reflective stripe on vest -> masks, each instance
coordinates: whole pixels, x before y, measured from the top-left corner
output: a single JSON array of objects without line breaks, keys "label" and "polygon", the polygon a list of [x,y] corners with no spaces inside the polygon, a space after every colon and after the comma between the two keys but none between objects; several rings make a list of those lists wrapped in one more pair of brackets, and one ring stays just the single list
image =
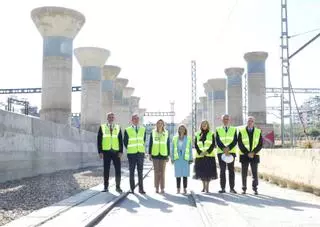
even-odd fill
[{"label": "reflective stripe on vest", "polygon": [[152,133],[153,142],[152,145],[152,150],[151,152],[152,156],[158,156],[159,154],[162,156],[168,156],[167,146],[168,134],[167,130],[166,129],[163,133],[159,133],[155,131],[157,130],[153,130]]},{"label": "reflective stripe on vest", "polygon": [[[242,142],[249,152],[251,152],[253,149],[257,147],[259,142],[261,131],[260,129],[256,128],[254,128],[253,137],[252,146],[252,150],[250,151],[250,149],[249,136],[247,131],[246,128],[241,128],[240,131],[242,138]],[[243,155],[243,154],[239,149],[239,154]],[[256,155],[258,155],[257,153]]]},{"label": "reflective stripe on vest", "polygon": [[126,128],[126,131],[128,135],[128,141],[127,150],[127,154],[135,154],[139,152],[142,153],[146,152],[145,151],[144,139],[145,129],[144,127],[139,127],[138,132],[137,134],[136,130],[131,126]]},{"label": "reflective stripe on vest", "polygon": [[105,151],[111,150],[111,149],[115,151],[119,151],[119,144],[118,135],[120,131],[120,129],[119,125],[115,125],[112,131],[112,133],[111,135],[110,128],[106,125],[108,124],[102,124],[101,127],[103,136],[102,141],[102,150]]},{"label": "reflective stripe on vest", "polygon": [[[200,132],[197,132],[196,135],[197,140],[197,144],[200,150],[203,152],[209,149],[212,143],[212,138],[213,134],[212,132],[208,132],[206,136],[206,139],[204,143],[201,141],[200,140]],[[215,157],[215,153],[214,149],[211,153],[206,155],[208,157]],[[196,153],[196,158],[203,158],[203,156],[199,155],[197,151]]]},{"label": "reflective stripe on vest", "polygon": [[[174,158],[174,160],[178,160],[179,159],[178,146],[178,136],[174,136],[173,138],[174,154],[173,152]],[[191,138],[189,137],[187,137],[187,143],[186,145],[184,159],[187,161],[191,160],[190,159],[190,154]]]},{"label": "reflective stripe on vest", "polygon": [[[236,128],[234,127],[229,127],[227,132],[226,132],[224,127],[219,127],[216,129],[219,136],[219,137],[221,141],[224,145],[225,146],[227,146],[233,142],[234,136],[236,132]],[[231,153],[236,153],[236,145],[232,150],[228,151]],[[223,149],[222,151],[217,145],[217,153],[223,153]]]}]

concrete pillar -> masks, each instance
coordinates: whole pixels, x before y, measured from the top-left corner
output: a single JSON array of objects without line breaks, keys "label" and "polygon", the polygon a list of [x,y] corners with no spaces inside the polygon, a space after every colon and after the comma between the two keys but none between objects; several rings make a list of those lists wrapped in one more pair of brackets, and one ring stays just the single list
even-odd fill
[{"label": "concrete pillar", "polygon": [[114,106],[118,106],[121,105],[123,96],[123,91],[124,87],[126,87],[129,81],[128,79],[122,78],[118,78],[114,80],[116,81],[115,82],[113,87],[113,91],[114,103],[113,101]]},{"label": "concrete pillar", "polygon": [[266,92],[265,66],[265,62],[268,56],[268,52],[249,52],[244,55],[244,59],[246,60],[247,64],[248,91],[248,114],[254,116],[257,124],[266,125]]},{"label": "concrete pillar", "polygon": [[[188,135],[191,136],[192,134],[192,116],[193,115],[189,114],[186,120],[186,124]],[[196,131],[198,131],[197,129]]]},{"label": "concrete pillar", "polygon": [[201,123],[202,119],[202,115],[203,107],[201,102],[197,102],[196,105],[197,105],[196,120],[196,127]]},{"label": "concrete pillar", "polygon": [[109,65],[105,65],[103,68],[103,72],[101,84],[101,123],[103,123],[107,121],[107,116],[106,114],[113,111],[113,104],[114,98],[113,93],[114,81],[119,74],[121,70],[121,68],[117,66]]},{"label": "concrete pillar", "polygon": [[132,95],[135,89],[131,87],[125,87],[123,90],[123,95],[121,107],[121,112],[119,113],[118,114],[120,118],[119,121],[120,124],[124,126],[122,127],[127,127],[128,124],[130,124],[131,117],[130,108],[130,98]]},{"label": "concrete pillar", "polygon": [[139,108],[139,112],[140,122],[141,126],[143,124],[145,124],[144,119],[144,115],[146,111],[146,108]]},{"label": "concrete pillar", "polygon": [[221,125],[221,116],[226,113],[226,79],[224,78],[217,78],[215,79],[209,79],[208,82],[213,92],[212,94],[213,104],[213,119],[214,117],[212,129],[214,129],[219,126]]},{"label": "concrete pillar", "polygon": [[113,95],[114,99],[113,104],[113,112],[115,113],[116,117],[116,122],[120,124],[122,128],[127,126],[127,124],[121,125],[123,124],[122,119],[122,110],[123,94],[123,90],[127,85],[129,81],[128,79],[122,78],[116,78],[115,81],[113,88]]},{"label": "concrete pillar", "polygon": [[201,121],[203,120],[207,119],[207,97],[205,96],[201,96],[203,97],[199,97],[201,108],[202,106],[202,111],[201,120],[200,122],[198,122],[197,128],[199,124],[200,125]]},{"label": "concrete pillar", "polygon": [[40,117],[41,119],[51,121],[62,124],[71,124],[71,105],[72,83],[72,62],[73,40],[81,29],[85,22],[85,17],[81,13],[74,10],[60,7],[41,7],[32,10],[31,17],[37,28],[43,37],[43,61],[42,84],[41,106]]},{"label": "concrete pillar", "polygon": [[243,113],[242,82],[242,77],[244,70],[243,68],[239,68],[233,67],[234,68],[229,68],[225,69],[225,73],[227,77],[227,83],[228,91],[227,89],[228,97],[228,114],[231,115],[232,124],[236,126],[243,125]]},{"label": "concrete pillar", "polygon": [[207,116],[206,120],[208,120],[211,128],[212,126],[214,121],[213,112],[213,91],[208,82],[207,82],[203,84],[205,91],[207,103]]},{"label": "concrete pillar", "polygon": [[130,111],[131,115],[135,113],[139,114],[139,105],[140,97],[135,96],[131,96],[130,99]]},{"label": "concrete pillar", "polygon": [[82,68],[82,76],[81,99],[81,129],[93,132],[97,132],[101,123],[100,117],[101,107],[100,99],[101,93],[100,89],[101,89],[102,68],[110,55],[109,51],[105,49],[93,47],[82,47],[74,49],[75,56],[79,63]]}]

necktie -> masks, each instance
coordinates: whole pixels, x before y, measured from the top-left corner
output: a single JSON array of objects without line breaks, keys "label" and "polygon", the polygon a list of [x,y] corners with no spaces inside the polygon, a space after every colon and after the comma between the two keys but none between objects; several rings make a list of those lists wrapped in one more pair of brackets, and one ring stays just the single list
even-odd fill
[{"label": "necktie", "polygon": [[135,127],[136,133],[138,133],[138,127],[137,126]]},{"label": "necktie", "polygon": [[225,127],[225,131],[227,134],[228,128],[228,127]]}]

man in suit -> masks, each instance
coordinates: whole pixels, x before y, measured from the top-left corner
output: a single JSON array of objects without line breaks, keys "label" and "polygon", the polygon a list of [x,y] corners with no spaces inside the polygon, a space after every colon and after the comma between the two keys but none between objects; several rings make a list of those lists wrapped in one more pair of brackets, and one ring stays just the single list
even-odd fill
[{"label": "man in suit", "polygon": [[127,150],[127,155],[129,163],[129,177],[131,193],[134,193],[135,183],[134,177],[135,173],[136,166],[137,166],[138,176],[139,194],[145,194],[143,186],[143,169],[145,153],[145,149],[146,131],[145,127],[139,125],[139,117],[137,114],[133,114],[131,120],[132,124],[125,129],[124,134],[124,145]]},{"label": "man in suit", "polygon": [[255,195],[258,195],[258,188],[257,190],[258,182],[258,166],[260,159],[259,153],[263,145],[263,141],[262,137],[261,130],[255,127],[254,126],[255,118],[249,115],[247,122],[247,127],[240,128],[238,138],[238,145],[239,149],[241,166],[242,170],[242,190],[243,190],[242,194],[246,194],[247,184],[247,176],[249,163],[251,167],[252,177],[253,178],[252,187]]},{"label": "man in suit", "polygon": [[228,164],[222,160],[222,154],[227,155],[227,156],[232,155],[235,160],[236,155],[237,135],[237,131],[236,127],[230,126],[230,116],[226,114],[222,116],[222,121],[223,125],[221,127],[217,127],[216,130],[216,139],[218,158],[220,169],[220,183],[221,189],[218,193],[225,193],[226,180],[226,176],[225,174],[227,165],[228,167],[230,192],[235,194],[237,193],[234,188],[235,184],[235,180],[234,161]]},{"label": "man in suit", "polygon": [[109,182],[109,176],[111,159],[115,168],[115,172],[116,190],[117,192],[122,193],[120,186],[121,176],[121,157],[123,153],[123,149],[122,136],[121,129],[119,125],[114,123],[115,117],[114,113],[111,112],[107,114],[107,123],[101,125],[98,132],[97,141],[98,152],[101,159],[103,159],[104,167],[104,188],[103,192],[108,192]]}]

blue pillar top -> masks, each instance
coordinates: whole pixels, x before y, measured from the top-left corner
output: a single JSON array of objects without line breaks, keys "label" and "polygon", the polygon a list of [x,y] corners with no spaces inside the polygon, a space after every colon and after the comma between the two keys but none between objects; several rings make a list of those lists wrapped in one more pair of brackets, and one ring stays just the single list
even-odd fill
[{"label": "blue pillar top", "polygon": [[265,72],[265,63],[268,56],[268,54],[267,52],[259,51],[257,52],[251,52],[245,53],[244,58],[247,62],[247,74],[256,73],[264,74]]},{"label": "blue pillar top", "polygon": [[73,41],[73,39],[65,37],[55,36],[47,36],[49,37],[44,37],[43,42],[43,56],[46,57],[51,57],[55,56],[59,57],[70,58],[72,59]]},{"label": "blue pillar top", "polygon": [[224,90],[222,91],[214,91],[214,100],[225,100],[225,91]]},{"label": "blue pillar top", "polygon": [[100,67],[94,66],[86,66],[82,67],[82,80],[100,81],[101,79],[102,69]]},{"label": "blue pillar top", "polygon": [[219,91],[212,91],[208,92],[208,99],[209,101],[216,100],[225,100],[225,91],[223,90]]},{"label": "blue pillar top", "polygon": [[113,90],[113,81],[111,80],[102,80],[101,83],[101,91],[104,92],[112,92]]},{"label": "blue pillar top", "polygon": [[242,84],[242,77],[238,75],[229,75],[227,81],[228,87],[239,86],[243,85]]},{"label": "blue pillar top", "polygon": [[265,73],[265,61],[257,60],[252,60],[247,63],[247,70],[248,74],[255,73]]}]

